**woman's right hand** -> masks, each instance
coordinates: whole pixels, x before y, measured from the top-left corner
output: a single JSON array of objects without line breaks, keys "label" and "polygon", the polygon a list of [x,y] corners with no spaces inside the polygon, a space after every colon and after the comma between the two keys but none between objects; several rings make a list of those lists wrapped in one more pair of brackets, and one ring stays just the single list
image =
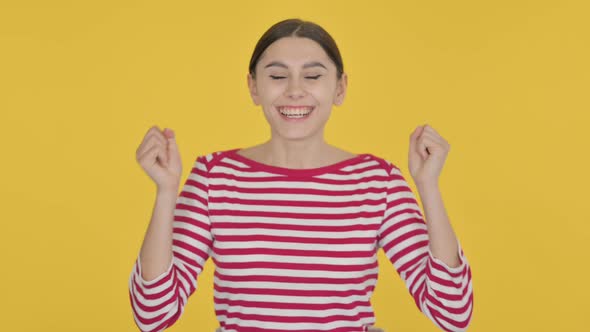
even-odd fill
[{"label": "woman's right hand", "polygon": [[174,132],[168,128],[162,130],[157,126],[153,126],[148,130],[136,152],[136,160],[151,179],[156,183],[158,190],[170,190],[176,193],[178,190],[182,173],[182,166],[181,159],[176,142]]}]

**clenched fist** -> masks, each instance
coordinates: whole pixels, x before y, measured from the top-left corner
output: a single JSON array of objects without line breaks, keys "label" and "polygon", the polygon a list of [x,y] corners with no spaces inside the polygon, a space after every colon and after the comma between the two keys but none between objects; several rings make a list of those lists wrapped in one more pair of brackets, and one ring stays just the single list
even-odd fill
[{"label": "clenched fist", "polygon": [[182,165],[180,156],[174,133],[171,129],[167,128],[162,130],[157,126],[153,126],[148,130],[136,152],[136,157],[137,161],[143,169],[156,184],[159,191],[165,190],[177,192],[178,190],[182,173]]}]

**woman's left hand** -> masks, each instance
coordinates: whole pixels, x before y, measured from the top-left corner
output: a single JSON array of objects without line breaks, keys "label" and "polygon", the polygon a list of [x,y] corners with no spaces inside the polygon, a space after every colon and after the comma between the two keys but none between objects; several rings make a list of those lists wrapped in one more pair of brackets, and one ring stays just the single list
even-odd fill
[{"label": "woman's left hand", "polygon": [[438,179],[450,148],[449,143],[443,138],[431,127],[427,125],[422,126],[418,126],[410,136],[410,144],[408,160],[409,160],[409,169],[410,173],[413,178],[416,185],[433,184],[438,184]]}]

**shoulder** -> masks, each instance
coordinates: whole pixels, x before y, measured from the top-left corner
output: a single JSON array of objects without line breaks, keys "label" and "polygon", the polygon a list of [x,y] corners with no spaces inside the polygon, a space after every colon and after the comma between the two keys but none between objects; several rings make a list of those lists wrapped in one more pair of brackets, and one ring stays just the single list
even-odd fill
[{"label": "shoulder", "polygon": [[389,159],[376,155],[369,153],[365,153],[367,159],[379,164],[380,169],[381,169],[388,174],[394,173],[396,172],[400,172],[400,168],[398,167],[396,163],[393,162]]},{"label": "shoulder", "polygon": [[195,165],[202,165],[208,173],[224,156],[225,156],[229,153],[234,151],[239,148],[230,149],[211,151],[197,155],[195,159]]}]

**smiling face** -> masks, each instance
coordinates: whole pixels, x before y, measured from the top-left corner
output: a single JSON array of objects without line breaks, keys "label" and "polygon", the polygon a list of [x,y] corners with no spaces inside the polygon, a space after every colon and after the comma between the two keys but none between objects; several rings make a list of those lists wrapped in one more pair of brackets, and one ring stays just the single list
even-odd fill
[{"label": "smiling face", "polygon": [[347,75],[343,73],[341,79],[337,80],[337,68],[322,47],[316,42],[308,38],[294,37],[284,37],[274,42],[264,51],[255,68],[256,80],[248,73],[248,83],[252,99],[256,105],[261,105],[265,116],[271,127],[273,137],[293,140],[310,139],[322,139],[325,124],[329,118],[333,105],[341,105],[345,96],[347,81]]}]

